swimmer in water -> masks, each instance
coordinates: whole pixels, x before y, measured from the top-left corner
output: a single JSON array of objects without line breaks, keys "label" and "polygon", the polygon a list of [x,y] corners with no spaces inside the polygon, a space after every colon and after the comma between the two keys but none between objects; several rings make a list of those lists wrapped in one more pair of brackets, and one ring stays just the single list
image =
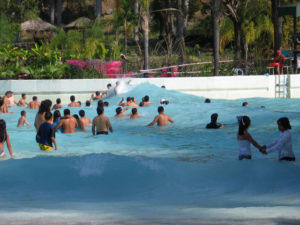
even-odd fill
[{"label": "swimmer in water", "polygon": [[68,107],[80,107],[81,104],[77,102],[75,102],[75,96],[73,95],[69,97],[71,98],[70,99],[71,103],[69,103]]},{"label": "swimmer in water", "polygon": [[23,109],[23,111],[21,111],[21,117],[19,118],[17,127],[21,127],[24,126],[25,123],[27,126],[31,126],[30,125],[26,119],[26,113]]},{"label": "swimmer in water", "polygon": [[129,107],[128,107],[124,109],[121,108],[121,107],[117,107],[119,108],[116,108],[116,113],[115,117],[119,118],[124,117],[130,116],[132,114],[124,114],[125,111],[129,110]]},{"label": "swimmer in water", "polygon": [[32,109],[39,109],[40,105],[40,101],[39,103],[38,100],[37,96],[33,96],[32,99],[32,101],[28,103],[27,108]]},{"label": "swimmer in water", "polygon": [[59,98],[56,99],[56,103],[52,108],[52,110],[54,110],[62,108],[61,101],[61,99]]},{"label": "swimmer in water", "polygon": [[144,106],[147,106],[153,103],[149,100],[149,96],[147,95],[143,97],[142,100],[142,102],[138,105],[142,107]]},{"label": "swimmer in water", "polygon": [[98,135],[103,134],[108,135],[108,130],[111,132],[113,132],[113,128],[112,127],[110,121],[108,117],[104,116],[104,109],[103,107],[98,107],[97,110],[98,117],[97,115],[93,120],[92,125],[92,131],[93,135],[97,134]]},{"label": "swimmer in water", "polygon": [[69,109],[65,109],[64,112],[64,117],[62,117],[60,122],[59,123],[55,128],[55,132],[56,131],[61,127],[63,128],[63,133],[75,133],[75,128],[79,127],[78,126],[78,124],[76,120],[73,116],[70,115],[70,111]]},{"label": "swimmer in water", "polygon": [[139,114],[138,116],[138,112],[137,108],[132,108],[132,114],[130,116],[131,121],[133,119],[140,118]]},{"label": "swimmer in water", "polygon": [[54,129],[52,125],[53,123],[52,118],[52,114],[49,110],[45,115],[45,122],[40,126],[36,136],[36,139],[39,144],[40,149],[44,151],[48,151],[52,150],[54,143],[55,149],[56,150],[58,150],[58,147],[56,143],[55,137],[55,133]]},{"label": "swimmer in water", "polygon": [[206,98],[204,103],[211,103],[211,101],[208,97],[207,100]]},{"label": "swimmer in water", "polygon": [[95,94],[92,95],[92,100],[98,100],[102,98],[102,96],[101,96],[99,91],[96,91]]},{"label": "swimmer in water", "polygon": [[267,145],[262,147],[262,153],[267,154],[271,152],[277,151],[278,153],[278,160],[283,161],[281,160],[288,161],[294,161],[296,160],[295,156],[293,152],[292,144],[292,140],[291,133],[288,131],[292,128],[291,126],[288,118],[284,117],[283,117],[279,119],[278,119],[277,123],[279,131],[281,132],[280,136],[276,140],[271,143]]},{"label": "swimmer in water", "polygon": [[22,93],[21,98],[17,104],[17,106],[24,107],[26,106],[27,102],[26,101],[26,97],[27,97],[25,93]]},{"label": "swimmer in water", "polygon": [[248,107],[248,102],[243,102],[242,105],[244,107]]},{"label": "swimmer in water", "polygon": [[79,120],[79,125],[81,130],[84,131],[87,129],[85,127],[92,125],[91,124],[91,120],[89,118],[85,117],[85,112],[84,110],[80,110],[79,113],[79,114],[81,118]]},{"label": "swimmer in water", "polygon": [[224,125],[219,123],[217,123],[218,115],[219,114],[215,113],[211,115],[211,122],[208,124],[206,126],[207,129],[217,129],[221,127],[224,127]]},{"label": "swimmer in water", "polygon": [[40,105],[38,113],[36,115],[34,125],[36,129],[37,132],[38,130],[40,125],[45,122],[45,113],[51,110],[52,101],[48,99],[44,100],[43,100]]},{"label": "swimmer in water", "polygon": [[163,126],[168,124],[168,122],[174,123],[174,120],[168,115],[164,113],[164,108],[161,106],[159,106],[158,109],[159,116],[158,114],[151,123],[146,126],[153,126],[156,122],[158,126]]},{"label": "swimmer in water", "polygon": [[251,159],[252,157],[250,146],[250,144],[253,144],[257,149],[261,150],[262,146],[259,145],[252,137],[248,131],[249,125],[250,127],[251,122],[250,118],[247,116],[242,116],[239,120],[239,128],[237,136],[238,145],[239,149],[238,150],[238,154],[239,160],[246,159]]},{"label": "swimmer in water", "polygon": [[0,119],[0,157],[2,158],[6,158],[6,156],[4,150],[4,143],[6,142],[7,147],[9,151],[11,158],[14,158],[14,154],[13,154],[11,145],[10,140],[10,138],[6,130],[6,122],[2,119]]}]

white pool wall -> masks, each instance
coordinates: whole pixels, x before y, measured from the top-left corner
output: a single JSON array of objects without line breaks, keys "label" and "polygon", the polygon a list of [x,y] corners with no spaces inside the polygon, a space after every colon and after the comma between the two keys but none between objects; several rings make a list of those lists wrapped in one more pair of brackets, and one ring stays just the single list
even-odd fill
[{"label": "white pool wall", "polygon": [[[271,75],[267,76],[263,75],[257,75],[253,76],[230,76],[208,77],[191,77],[169,78],[128,78],[124,79],[134,85],[140,84],[146,82],[161,87],[163,84],[169,90],[175,90],[186,93],[209,98],[226,99],[252,98],[254,97],[271,98],[275,97],[275,75]],[[108,83],[114,84],[118,79],[68,79],[64,80],[0,80],[0,95],[2,95],[9,90],[13,91],[17,99],[21,93],[26,93],[28,96],[28,100],[30,100],[32,95],[36,95],[40,100],[47,98],[54,100],[59,97],[64,101],[68,101],[71,94],[75,95],[77,100],[84,101],[90,98],[91,94],[97,91],[101,91],[105,90]],[[290,75],[290,97],[295,98],[300,98],[300,75]],[[150,95],[152,93],[144,93]]]}]

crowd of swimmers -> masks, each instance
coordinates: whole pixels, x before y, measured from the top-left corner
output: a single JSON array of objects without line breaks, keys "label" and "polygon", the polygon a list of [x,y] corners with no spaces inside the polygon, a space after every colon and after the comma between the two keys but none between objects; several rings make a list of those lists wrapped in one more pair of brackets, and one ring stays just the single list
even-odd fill
[{"label": "crowd of swimmers", "polygon": [[[30,103],[26,103],[26,94],[22,94],[18,104],[14,99],[12,91],[7,91],[4,97],[0,97],[0,113],[11,113],[9,110],[11,104],[15,104],[21,107],[26,107],[30,109],[38,109],[35,119],[34,124],[37,133],[36,140],[41,150],[46,151],[53,150],[53,144],[56,151],[58,148],[55,138],[55,132],[70,133],[75,133],[76,127],[82,131],[86,131],[86,127],[91,126],[93,135],[107,135],[111,132],[113,132],[113,128],[108,117],[104,115],[104,108],[108,107],[109,103],[102,100],[103,96],[97,92],[92,95],[92,100],[98,100],[96,111],[97,115],[91,120],[86,117],[83,109],[79,110],[79,115],[71,115],[70,109],[66,108],[63,110],[64,116],[61,115],[59,109],[64,108],[61,104],[61,99],[58,98],[53,106],[51,100],[46,99],[39,103],[35,95]],[[254,145],[263,154],[267,154],[271,152],[278,151],[278,160],[295,161],[295,156],[292,149],[292,138],[290,132],[291,126],[288,118],[284,117],[277,121],[278,128],[281,133],[279,137],[273,142],[267,145],[260,145],[252,137],[248,131],[252,120],[247,116],[239,116],[238,121],[239,128],[237,136],[238,148],[238,157],[240,160],[245,159],[252,159],[250,144]],[[138,113],[138,107],[145,107],[152,104],[149,96],[144,96],[138,105],[134,97],[127,97],[126,101],[122,98],[117,107],[115,117],[119,118],[124,117],[128,117],[131,119],[136,119],[140,117]],[[165,114],[163,104],[169,104],[169,100],[161,99],[158,109],[158,114],[148,126],[152,126],[156,124],[163,127],[169,123],[174,123],[174,121],[169,115]],[[0,157],[5,158],[4,147],[5,141],[11,157],[14,157],[11,146],[9,136],[6,131],[6,124],[4,120],[0,118]],[[206,125],[206,129],[218,129],[224,127],[225,125],[217,122],[218,116],[217,112],[211,115],[211,122]],[[26,118],[26,111],[22,109],[20,118],[18,121],[18,127],[26,125],[31,126]],[[75,96],[71,95],[68,107],[81,107],[81,103],[75,100]],[[243,102],[242,107],[248,107],[248,102]],[[205,99],[204,103],[211,103],[211,99]],[[89,99],[85,106],[91,107]],[[131,109],[131,113],[125,113],[125,112]],[[53,115],[51,110],[54,110]]]}]

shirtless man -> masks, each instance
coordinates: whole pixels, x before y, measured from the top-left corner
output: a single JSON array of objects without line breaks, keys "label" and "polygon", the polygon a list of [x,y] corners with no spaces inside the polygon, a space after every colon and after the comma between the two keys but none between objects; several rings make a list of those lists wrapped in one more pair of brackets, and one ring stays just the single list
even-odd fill
[{"label": "shirtless man", "polygon": [[131,121],[133,119],[140,118],[139,114],[138,116],[138,112],[137,108],[132,108],[132,114],[130,116]]},{"label": "shirtless man", "polygon": [[77,102],[75,102],[75,96],[71,95],[73,96],[70,96],[70,101],[72,102],[67,106],[72,107],[80,107],[80,104]]},{"label": "shirtless man", "polygon": [[75,128],[79,127],[78,126],[78,124],[76,120],[73,116],[70,115],[70,111],[69,109],[65,109],[64,112],[64,117],[62,117],[60,122],[59,123],[55,128],[55,132],[56,131],[61,127],[63,127],[63,133],[75,133]]},{"label": "shirtless man", "polygon": [[6,92],[9,94],[8,100],[8,104],[11,105],[17,104],[14,98],[13,92],[11,91]]},{"label": "shirtless man", "polygon": [[168,122],[174,123],[174,121],[169,115],[165,114],[164,113],[164,108],[161,106],[159,106],[158,109],[159,116],[158,114],[151,123],[146,126],[153,126],[156,122],[158,126],[163,126],[168,124]]},{"label": "shirtless man", "polygon": [[129,110],[129,107],[128,107],[124,109],[121,108],[121,107],[117,107],[119,108],[116,108],[116,113],[115,117],[119,118],[124,117],[132,115],[130,114],[124,114],[125,111]]},{"label": "shirtless man", "polygon": [[8,105],[4,103],[4,98],[2,99],[0,99],[0,114],[3,113],[14,113],[12,112],[8,112]]},{"label": "shirtless man", "polygon": [[61,101],[61,99],[59,98],[56,99],[56,103],[57,104],[53,105],[52,110],[54,110],[62,108]]},{"label": "shirtless man", "polygon": [[25,107],[27,103],[26,100],[26,94],[24,93],[23,92],[21,96],[23,96],[21,98],[17,104],[18,106]]},{"label": "shirtless man", "polygon": [[134,102],[134,98],[128,97],[127,96],[127,100],[126,98],[127,102],[122,102],[124,101],[124,97],[123,97],[120,102],[119,105],[120,106],[125,106],[138,107],[138,105]]},{"label": "shirtless man", "polygon": [[147,106],[153,103],[149,100],[149,96],[147,95],[143,97],[142,100],[142,102],[138,105],[142,107],[144,106]]},{"label": "shirtless man", "polygon": [[38,100],[37,96],[33,96],[32,99],[32,101],[28,103],[28,106],[26,106],[30,109],[38,109],[40,106],[40,102],[38,102]]},{"label": "shirtless man", "polygon": [[92,131],[93,135],[98,134],[96,135],[103,134],[108,134],[108,130],[110,130],[110,132],[113,132],[113,129],[111,125],[108,117],[104,116],[104,111],[103,107],[98,107],[97,110],[98,116],[97,116],[93,119],[92,126]]},{"label": "shirtless man", "polygon": [[102,96],[101,96],[99,91],[96,91],[95,94],[92,95],[92,100],[98,100],[102,98]]},{"label": "shirtless man", "polygon": [[81,131],[85,131],[86,130],[85,128],[86,126],[90,126],[91,122],[91,120],[89,118],[85,117],[85,112],[84,110],[80,110],[79,113],[79,114],[81,118],[79,119],[79,123],[80,129]]},{"label": "shirtless man", "polygon": [[26,119],[26,113],[23,109],[23,111],[21,111],[21,117],[19,118],[17,127],[21,127],[24,126],[25,123],[27,126],[31,126],[30,125]]}]

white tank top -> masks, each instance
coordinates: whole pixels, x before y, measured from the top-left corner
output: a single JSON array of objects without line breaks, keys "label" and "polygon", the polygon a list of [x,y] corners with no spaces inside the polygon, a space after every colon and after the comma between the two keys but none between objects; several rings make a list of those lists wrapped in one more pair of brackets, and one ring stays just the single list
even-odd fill
[{"label": "white tank top", "polygon": [[239,156],[251,156],[250,142],[247,140],[238,140],[238,144],[239,148],[238,153]]}]

